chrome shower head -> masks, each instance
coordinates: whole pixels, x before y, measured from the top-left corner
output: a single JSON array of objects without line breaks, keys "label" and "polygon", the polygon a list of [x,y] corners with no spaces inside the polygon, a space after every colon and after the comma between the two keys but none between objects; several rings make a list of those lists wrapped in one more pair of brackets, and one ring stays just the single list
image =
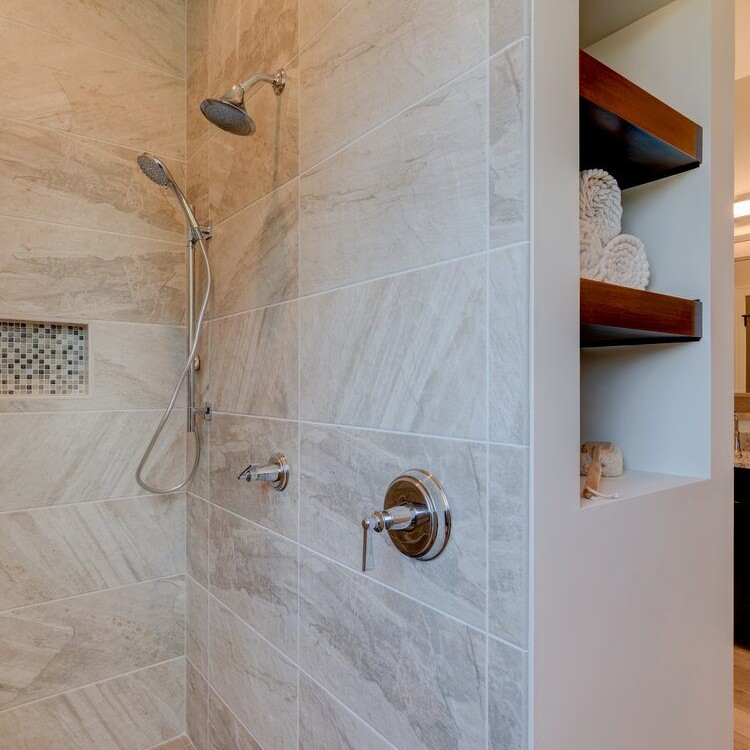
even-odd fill
[{"label": "chrome shower head", "polygon": [[201,113],[213,124],[221,129],[233,134],[245,136],[254,134],[256,130],[256,125],[246,110],[244,102],[245,94],[258,83],[268,83],[272,85],[277,96],[283,92],[286,84],[286,72],[281,68],[273,76],[266,74],[258,74],[241,83],[234,86],[219,98],[208,98],[203,100],[200,105]]},{"label": "chrome shower head", "polygon": [[154,183],[162,187],[176,187],[176,184],[171,174],[165,164],[159,158],[147,153],[143,153],[137,157],[137,163],[144,174]]}]

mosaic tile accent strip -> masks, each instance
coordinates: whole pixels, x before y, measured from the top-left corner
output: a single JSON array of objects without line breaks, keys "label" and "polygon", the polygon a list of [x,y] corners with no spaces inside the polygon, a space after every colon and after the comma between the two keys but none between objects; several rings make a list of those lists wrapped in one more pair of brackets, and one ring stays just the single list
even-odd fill
[{"label": "mosaic tile accent strip", "polygon": [[78,396],[88,394],[88,326],[83,324],[51,323],[17,320],[0,320],[0,396],[26,397],[41,396]]}]

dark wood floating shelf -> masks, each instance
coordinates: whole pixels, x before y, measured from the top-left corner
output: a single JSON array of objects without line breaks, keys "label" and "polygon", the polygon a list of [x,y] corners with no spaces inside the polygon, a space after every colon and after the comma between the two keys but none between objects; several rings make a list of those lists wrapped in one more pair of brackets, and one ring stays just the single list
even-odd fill
[{"label": "dark wood floating shelf", "polygon": [[700,300],[690,300],[581,278],[580,301],[580,339],[582,347],[595,347],[686,342],[700,340],[702,335],[702,304]]},{"label": "dark wood floating shelf", "polygon": [[650,182],[698,167],[702,159],[702,128],[692,121],[585,52],[580,51],[580,169],[602,168],[613,175],[622,189]]}]

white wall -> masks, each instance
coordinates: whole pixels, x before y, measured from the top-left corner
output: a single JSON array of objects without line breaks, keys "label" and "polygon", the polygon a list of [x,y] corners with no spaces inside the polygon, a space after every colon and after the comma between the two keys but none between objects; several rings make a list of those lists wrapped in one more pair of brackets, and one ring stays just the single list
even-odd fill
[{"label": "white wall", "polygon": [[[701,750],[731,747],[731,301],[732,291],[731,197],[732,3],[721,0],[680,0],[596,47],[598,55],[704,125],[705,162],[699,171],[632,192],[626,199],[626,227],[641,233],[653,249],[654,288],[704,300],[704,339],[700,344],[599,355],[593,366],[584,356],[587,409],[594,388],[607,437],[623,443],[627,460],[665,471],[709,476],[686,486],[581,509],[578,498],[577,458],[579,433],[578,395],[577,256],[560,249],[576,247],[577,164],[572,163],[577,141],[576,5],[572,0],[536,0],[534,18],[534,213],[533,504],[534,534],[533,747],[542,750]],[[638,405],[646,415],[637,438],[635,425],[621,424]],[[583,422],[590,431],[597,422],[589,418]]]}]

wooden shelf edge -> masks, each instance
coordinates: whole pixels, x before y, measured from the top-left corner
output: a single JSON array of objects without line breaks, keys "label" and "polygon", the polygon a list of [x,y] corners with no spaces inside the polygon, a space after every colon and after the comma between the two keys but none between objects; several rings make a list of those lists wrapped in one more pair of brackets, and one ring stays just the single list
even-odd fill
[{"label": "wooden shelf edge", "polygon": [[580,308],[580,343],[582,347],[595,347],[671,343],[698,341],[702,336],[702,304],[700,300],[692,300],[585,279],[581,279]]},{"label": "wooden shelf edge", "polygon": [[702,127],[582,50],[579,55],[581,138],[580,169],[601,168],[613,174],[623,189],[656,180],[698,167],[702,160]]}]

